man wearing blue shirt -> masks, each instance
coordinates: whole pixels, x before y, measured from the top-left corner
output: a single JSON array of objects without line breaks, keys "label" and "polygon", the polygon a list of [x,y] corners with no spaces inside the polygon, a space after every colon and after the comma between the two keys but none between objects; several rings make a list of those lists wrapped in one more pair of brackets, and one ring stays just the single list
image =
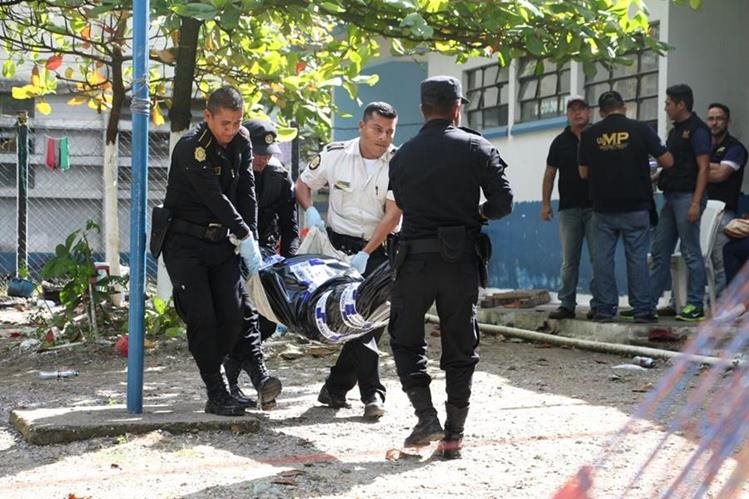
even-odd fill
[{"label": "man wearing blue shirt", "polygon": [[707,123],[711,133],[712,145],[708,175],[707,198],[723,201],[725,205],[725,210],[720,222],[715,243],[712,254],[712,261],[715,272],[715,281],[716,293],[720,293],[727,284],[726,275],[723,259],[723,248],[729,239],[722,231],[731,219],[737,218],[738,202],[744,175],[744,170],[747,160],[747,151],[743,144],[728,132],[728,128],[730,121],[730,110],[726,105],[719,103],[712,103],[708,106]]},{"label": "man wearing blue shirt", "polygon": [[668,87],[665,111],[674,124],[668,136],[667,146],[674,159],[674,167],[661,172],[657,186],[663,191],[665,203],[661,210],[652,250],[651,295],[655,305],[668,284],[670,276],[670,257],[680,239],[680,251],[685,260],[688,273],[686,306],[677,315],[677,320],[696,321],[704,319],[703,306],[706,276],[700,245],[700,220],[707,201],[706,188],[708,180],[709,157],[711,150],[710,132],[707,126],[692,110],[694,98],[691,88],[683,83]]}]

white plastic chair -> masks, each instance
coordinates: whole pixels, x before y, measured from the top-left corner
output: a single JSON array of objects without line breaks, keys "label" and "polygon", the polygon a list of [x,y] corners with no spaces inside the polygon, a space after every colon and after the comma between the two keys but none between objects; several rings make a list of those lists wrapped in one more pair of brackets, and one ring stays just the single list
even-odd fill
[{"label": "white plastic chair", "polygon": [[[705,266],[709,300],[711,310],[716,306],[715,274],[711,256],[714,247],[719,225],[725,206],[724,202],[716,200],[708,200],[706,207],[702,215],[700,225],[700,246]],[[687,267],[679,249],[671,257],[670,266],[672,281],[672,289],[676,310],[680,311],[686,304],[687,286]]]}]

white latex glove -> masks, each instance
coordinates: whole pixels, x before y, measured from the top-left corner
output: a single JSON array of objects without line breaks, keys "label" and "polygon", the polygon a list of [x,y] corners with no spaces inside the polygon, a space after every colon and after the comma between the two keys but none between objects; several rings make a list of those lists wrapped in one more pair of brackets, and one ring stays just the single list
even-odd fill
[{"label": "white latex glove", "polygon": [[352,267],[356,269],[360,274],[363,274],[366,268],[368,259],[369,258],[369,254],[363,251],[359,251],[357,254],[352,257],[349,263]]},{"label": "white latex glove", "polygon": [[278,323],[272,336],[274,337],[278,337],[282,336],[288,332],[288,329],[284,324]]},{"label": "white latex glove", "polygon": [[325,229],[325,224],[320,215],[318,211],[314,206],[311,206],[305,210],[305,223],[308,228],[317,227],[322,231],[326,230]]},{"label": "white latex glove", "polygon": [[251,233],[249,236],[240,242],[239,250],[241,256],[247,267],[250,276],[257,274],[262,263],[262,258],[257,241],[256,242]]}]

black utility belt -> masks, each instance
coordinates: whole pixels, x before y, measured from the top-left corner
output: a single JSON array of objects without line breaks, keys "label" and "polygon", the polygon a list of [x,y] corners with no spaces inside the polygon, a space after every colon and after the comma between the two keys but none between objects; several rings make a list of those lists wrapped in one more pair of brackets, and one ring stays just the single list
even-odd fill
[{"label": "black utility belt", "polygon": [[368,241],[362,238],[338,233],[328,228],[327,231],[330,242],[335,248],[349,254],[354,254],[363,249],[367,245]]},{"label": "black utility belt", "polygon": [[196,224],[185,220],[177,219],[172,219],[170,226],[170,230],[176,233],[188,235],[210,242],[220,242],[227,239],[229,234],[229,229],[219,224],[210,224],[207,226]]}]

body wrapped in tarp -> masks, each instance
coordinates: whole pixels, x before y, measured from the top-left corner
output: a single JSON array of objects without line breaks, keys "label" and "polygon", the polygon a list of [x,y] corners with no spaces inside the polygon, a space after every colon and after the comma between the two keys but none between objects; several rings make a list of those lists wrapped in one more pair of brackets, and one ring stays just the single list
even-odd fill
[{"label": "body wrapped in tarp", "polygon": [[305,254],[283,259],[275,257],[276,262],[265,266],[247,282],[248,291],[259,314],[271,321],[283,323],[291,330],[314,340],[330,343],[342,343],[358,337],[387,324],[389,317],[389,297],[392,284],[392,272],[388,262],[383,263],[365,279],[354,269],[344,262],[332,257],[316,254]]}]

